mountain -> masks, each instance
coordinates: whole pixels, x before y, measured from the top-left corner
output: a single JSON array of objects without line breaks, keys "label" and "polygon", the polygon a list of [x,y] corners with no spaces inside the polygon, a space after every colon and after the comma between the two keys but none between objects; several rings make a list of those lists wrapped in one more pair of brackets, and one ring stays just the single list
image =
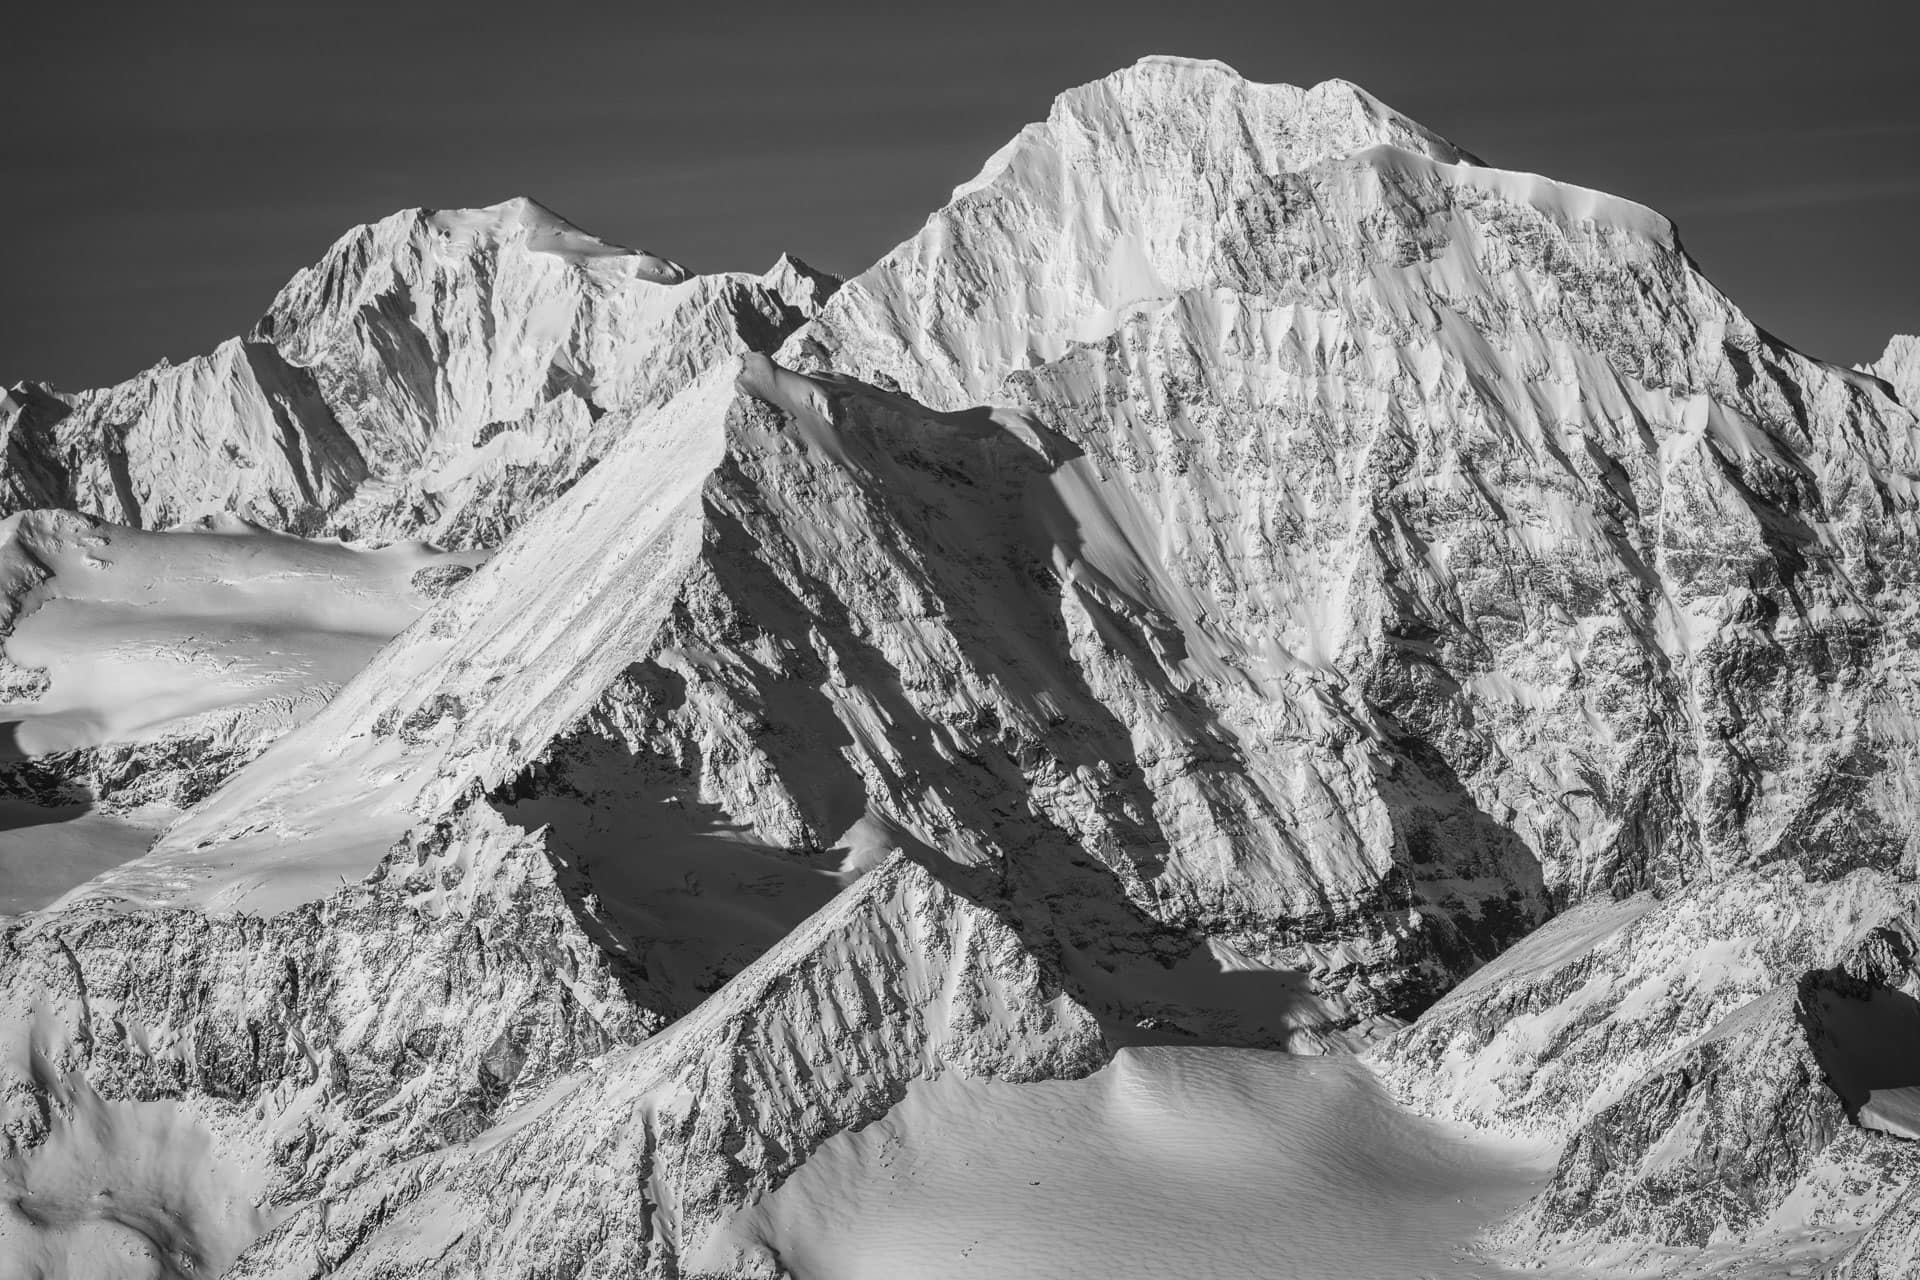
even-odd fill
[{"label": "mountain", "polygon": [[64,511],[31,511],[0,519],[0,833],[0,914],[38,908],[107,867],[141,852],[161,829],[280,735],[315,712],[385,644],[484,556],[404,542],[373,550],[272,532],[229,515],[209,516],[188,527],[154,533]]},{"label": "mountain", "polygon": [[[1076,1077],[1102,1064],[1108,1052],[1094,1017],[1070,1000],[995,914],[944,887],[934,875],[896,855],[807,921],[693,1013],[644,1043],[565,1080],[480,1143],[449,1149],[408,1170],[408,1195],[379,1184],[294,1218],[240,1259],[232,1275],[387,1275],[427,1269],[536,1274],[554,1264],[632,1274],[676,1274],[702,1252],[722,1217],[756,1192],[777,1185],[827,1136],[878,1119],[912,1078],[945,1073],[1015,1082]],[[716,1269],[771,1274],[777,1258],[725,1258]],[[500,1200],[501,1181],[540,1188],[534,1201]],[[555,1149],[578,1153],[562,1170],[552,1167]],[[741,1087],[746,1081],[778,1083],[772,1093]]]},{"label": "mountain", "polygon": [[[1366,1224],[1319,1224],[1366,1266],[1455,1274],[1483,1226],[1504,1259],[1642,1267],[1824,1265],[1881,1276],[1911,1254],[1913,911],[1916,505],[1920,424],[1888,375],[1817,363],[1771,339],[1701,275],[1666,218],[1628,201],[1485,164],[1348,85],[1254,86],[1220,64],[1154,58],[1064,95],[894,253],[838,288],[787,259],[762,281],[698,276],[596,242],[530,205],[396,218],[352,234],[286,290],[253,335],[303,376],[366,468],[337,497],[273,508],[299,527],[501,543],[330,698],[130,859],[0,933],[0,1121],[12,1178],[44,1206],[249,1275],[779,1275],[821,1235],[780,1236],[781,1187],[871,1124],[994,1123],[986,1085],[1146,1071],[1151,1047],[1236,1064],[1192,1098],[1106,1102],[1087,1127],[1266,1110],[1246,1048],[1363,1054],[1385,1091],[1349,1097],[1330,1151],[1385,1133],[1406,1152],[1439,1148],[1397,1105],[1496,1135],[1460,1148],[1459,1215],[1417,1255],[1368,1253]],[[57,1176],[116,1106],[126,1133],[190,1134],[260,1192],[155,1200],[192,1238],[152,1234],[153,1216],[78,1201]],[[85,468],[46,450],[48,394],[18,394],[7,481],[20,490]],[[174,503],[234,500],[224,481]],[[1068,1202],[1033,1190],[1033,1223]]]},{"label": "mountain", "polygon": [[[70,395],[27,382],[0,397],[0,513],[19,512],[41,539],[56,524],[80,542],[111,536],[119,547],[141,547],[130,573],[164,565],[147,586],[109,587],[100,620],[65,604],[0,626],[9,653],[53,682],[20,724],[43,738],[56,707],[111,699],[115,706],[66,706],[89,727],[57,737],[70,754],[0,765],[0,788],[42,801],[6,819],[62,841],[60,818],[88,800],[119,810],[196,800],[336,691],[426,603],[422,592],[403,616],[378,601],[391,584],[350,589],[352,599],[296,600],[301,582],[330,587],[357,579],[320,566],[424,561],[425,551],[346,555],[323,541],[304,549],[279,534],[489,548],[593,466],[622,434],[695,373],[727,355],[770,347],[828,298],[838,282],[786,256],[765,277],[693,275],[673,262],[604,243],[523,198],[480,210],[412,211],[351,231],[283,290],[250,334],[177,367],[164,364],[116,387]],[[119,528],[93,536],[66,516],[49,524],[34,508],[74,509]],[[91,594],[71,570],[21,607],[38,610],[47,595]],[[190,707],[195,719],[164,726],[153,719],[153,697]],[[250,543],[198,538],[209,520],[249,531]],[[160,586],[201,578],[231,585],[205,597]],[[237,606],[231,598],[270,581],[294,589]],[[420,581],[430,587],[479,562],[470,554]],[[137,632],[155,649],[137,656],[116,645]],[[299,666],[291,685],[268,669]],[[210,720],[214,707],[248,708]]]},{"label": "mountain", "polygon": [[665,259],[607,244],[524,197],[477,210],[412,210],[351,231],[282,290],[250,333],[179,366],[164,363],[118,386],[71,395],[27,382],[0,405],[7,450],[0,472],[0,512],[65,506],[139,528],[159,528],[225,510],[282,531],[383,539],[422,538],[445,546],[493,546],[529,511],[577,479],[641,413],[721,355],[770,348],[815,309],[836,282],[786,258],[768,276],[696,275]]},{"label": "mountain", "polygon": [[1874,375],[1890,385],[1899,399],[1910,407],[1920,402],[1920,336],[1895,335],[1878,361],[1864,367],[1864,371]]}]

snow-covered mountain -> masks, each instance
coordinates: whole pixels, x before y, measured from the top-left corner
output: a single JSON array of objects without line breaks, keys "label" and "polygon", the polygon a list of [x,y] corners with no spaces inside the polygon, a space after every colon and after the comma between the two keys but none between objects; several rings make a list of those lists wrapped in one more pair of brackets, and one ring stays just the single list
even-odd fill
[{"label": "snow-covered mountain", "polygon": [[[775,1190],[839,1137],[914,1104],[992,1124],[987,1085],[1140,1070],[1139,1044],[1359,1049],[1401,1104],[1547,1153],[1517,1204],[1493,1171],[1453,1229],[1548,1266],[1828,1265],[1888,1277],[1920,1244],[1910,1204],[1914,995],[1916,421],[1900,346],[1864,374],[1811,360],[1769,338],[1698,273],[1669,221],[1626,200],[1486,165],[1347,84],[1255,86],[1219,64],[1154,58],[1062,96],[893,254],[838,288],[788,259],[764,278],[704,277],[600,243],[525,202],[362,227],[286,288],[247,343],[104,393],[13,395],[5,493],[149,524],[225,505],[296,529],[500,544],[331,698],[131,859],[0,934],[0,1120],[13,1181],[69,1214],[250,1275],[780,1275],[812,1245],[780,1236]],[[131,1136],[190,1132],[251,1181],[119,1212],[58,1189],[106,1116]],[[1138,1117],[1263,1105],[1234,1074],[1199,1100],[1156,1096]],[[1465,1265],[1437,1238],[1430,1259],[1372,1254],[1362,1226],[1355,1270]],[[45,1230],[6,1222],[0,1235],[58,1255]]]},{"label": "snow-covered mountain", "polygon": [[1920,401],[1920,337],[1907,335],[1894,335],[1879,360],[1865,367],[1865,371],[1880,378],[1891,386],[1901,401],[1911,407]]},{"label": "snow-covered mountain", "polygon": [[[523,198],[482,210],[410,211],[352,231],[283,290],[250,334],[177,367],[164,364],[118,386],[69,396],[28,382],[0,397],[0,514],[61,507],[119,524],[118,544],[148,549],[128,571],[163,564],[145,588],[81,583],[75,573],[0,613],[0,642],[54,686],[23,723],[30,738],[60,709],[90,726],[58,744],[86,752],[21,769],[0,763],[6,789],[59,801],[79,786],[115,805],[198,798],[287,728],[310,715],[425,605],[420,591],[403,617],[384,604],[386,586],[295,604],[294,614],[327,613],[322,629],[347,641],[287,647],[289,619],[234,608],[257,579],[292,593],[357,580],[321,566],[393,564],[425,553],[385,552],[369,561],[317,542],[305,550],[270,531],[375,542],[425,540],[443,547],[489,548],[583,474],[628,430],[693,375],[731,354],[771,348],[828,297],[838,282],[785,257],[764,277],[691,274],[673,262],[606,244]],[[95,594],[105,585],[107,617],[98,626],[62,604],[25,619],[55,596]],[[164,531],[213,521],[251,527],[254,541],[220,543]],[[148,704],[155,694],[191,707],[197,718],[162,729]],[[429,589],[479,561],[469,554],[420,580]],[[40,540],[55,525],[86,541],[76,521],[33,518]],[[292,664],[307,673],[285,688],[264,667]],[[176,584],[202,577],[217,585],[205,601]],[[115,636],[141,632],[144,654],[131,654]],[[183,612],[193,623],[184,633],[166,615]],[[246,710],[207,719],[215,706]],[[87,658],[107,636],[106,657]]]},{"label": "snow-covered mountain", "polygon": [[286,531],[384,539],[419,537],[444,545],[492,546],[537,506],[578,478],[646,409],[724,355],[770,348],[815,310],[836,282],[786,258],[765,276],[695,275],[667,259],[606,244],[526,198],[480,210],[412,210],[351,231],[282,290],[249,334],[179,366],[163,364],[117,386],[70,396],[32,383],[18,385],[0,406],[7,450],[0,472],[0,514],[35,507],[70,507],[135,527],[159,528],[223,510]]}]

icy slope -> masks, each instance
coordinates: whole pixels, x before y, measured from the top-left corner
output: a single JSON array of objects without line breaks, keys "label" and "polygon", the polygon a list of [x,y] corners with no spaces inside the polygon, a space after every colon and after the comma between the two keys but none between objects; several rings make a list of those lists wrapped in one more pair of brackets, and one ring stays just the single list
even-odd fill
[{"label": "icy slope", "polygon": [[62,505],[150,529],[222,509],[285,530],[489,546],[587,470],[644,408],[664,398],[717,358],[775,344],[829,294],[835,282],[787,259],[764,279],[739,274],[697,276],[662,258],[605,244],[531,201],[518,199],[481,210],[407,211],[350,232],[284,288],[250,335],[179,366],[162,365],[116,387],[70,395],[23,383],[0,406],[0,432],[8,440],[0,487],[5,509]]}]

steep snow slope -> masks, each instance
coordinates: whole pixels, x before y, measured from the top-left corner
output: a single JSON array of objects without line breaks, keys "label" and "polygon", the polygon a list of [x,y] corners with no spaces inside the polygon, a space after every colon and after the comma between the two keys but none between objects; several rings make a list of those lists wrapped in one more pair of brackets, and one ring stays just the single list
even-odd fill
[{"label": "steep snow slope", "polygon": [[[1765,337],[1698,273],[1665,220],[1638,205],[1536,177],[1475,166],[1338,83],[1309,92],[1247,84],[1220,66],[1152,60],[1067,95],[910,243],[846,285],[786,348],[792,358],[909,386],[932,402],[1016,404],[1076,440],[1102,468],[1156,489],[1143,513],[1164,532],[1165,566],[1262,665],[1340,689],[1441,755],[1483,811],[1535,853],[1555,894],[1683,880],[1744,859],[1840,843],[1864,858],[1898,845],[1899,799],[1827,803],[1862,776],[1903,776],[1911,746],[1902,619],[1910,614],[1916,419],[1865,378],[1803,358]],[[1122,245],[1139,245],[1145,265],[1123,279],[1100,274]],[[1027,348],[999,341],[1008,332],[1073,335]],[[1260,111],[1292,112],[1261,133]]]},{"label": "steep snow slope", "polygon": [[835,282],[785,258],[768,276],[695,276],[670,261],[600,242],[529,199],[481,209],[406,212],[350,232],[284,288],[250,335],[177,367],[164,364],[118,386],[71,396],[23,383],[0,406],[2,511],[29,506],[67,506],[149,529],[224,510],[288,531],[491,545],[591,466],[644,408],[665,397],[712,361],[744,350],[769,348],[815,309]]}]

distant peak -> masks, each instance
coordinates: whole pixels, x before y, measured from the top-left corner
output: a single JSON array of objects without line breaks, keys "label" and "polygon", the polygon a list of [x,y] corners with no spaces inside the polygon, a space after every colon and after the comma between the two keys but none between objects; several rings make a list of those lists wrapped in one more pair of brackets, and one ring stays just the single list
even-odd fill
[{"label": "distant peak", "polygon": [[842,284],[841,278],[814,268],[791,254],[783,252],[775,265],[761,277],[763,283],[791,306],[809,316],[815,314]]},{"label": "distant peak", "polygon": [[526,196],[516,196],[493,204],[476,208],[424,209],[419,212],[431,224],[444,230],[481,230],[506,231],[515,229],[542,230],[593,238],[548,207]]},{"label": "distant peak", "polygon": [[578,263],[599,259],[631,259],[644,275],[660,283],[679,283],[692,275],[686,268],[664,257],[614,244],[584,231],[542,203],[523,195],[480,208],[419,211],[426,225],[460,243],[500,242],[524,237],[528,250],[556,255]]},{"label": "distant peak", "polygon": [[1142,57],[1130,67],[1114,74],[1122,75],[1137,71],[1163,69],[1176,72],[1223,76],[1236,80],[1245,80],[1244,76],[1233,67],[1221,61],[1210,59],[1197,59],[1177,55],[1159,54],[1150,54]]},{"label": "distant peak", "polygon": [[1863,371],[1876,377],[1893,388],[1895,395],[1906,407],[1920,414],[1920,336],[1893,335],[1879,360],[1862,367]]},{"label": "distant peak", "polygon": [[1029,125],[989,158],[976,177],[954,188],[954,201],[986,190],[1018,166],[1018,158],[1033,151],[1086,152],[1091,162],[1104,162],[1098,153],[1137,154],[1141,139],[1155,136],[1161,124],[1174,122],[1175,133],[1191,142],[1208,141],[1218,154],[1233,150],[1257,153],[1260,166],[1269,171],[1300,169],[1386,144],[1440,163],[1478,165],[1477,158],[1348,81],[1333,78],[1307,89],[1288,84],[1252,82],[1224,62],[1154,54],[1099,79],[1058,94],[1045,120]]},{"label": "distant peak", "polygon": [[572,225],[550,208],[537,200],[525,195],[518,195],[488,207],[490,211],[500,211],[518,216],[536,218],[566,226]]}]

